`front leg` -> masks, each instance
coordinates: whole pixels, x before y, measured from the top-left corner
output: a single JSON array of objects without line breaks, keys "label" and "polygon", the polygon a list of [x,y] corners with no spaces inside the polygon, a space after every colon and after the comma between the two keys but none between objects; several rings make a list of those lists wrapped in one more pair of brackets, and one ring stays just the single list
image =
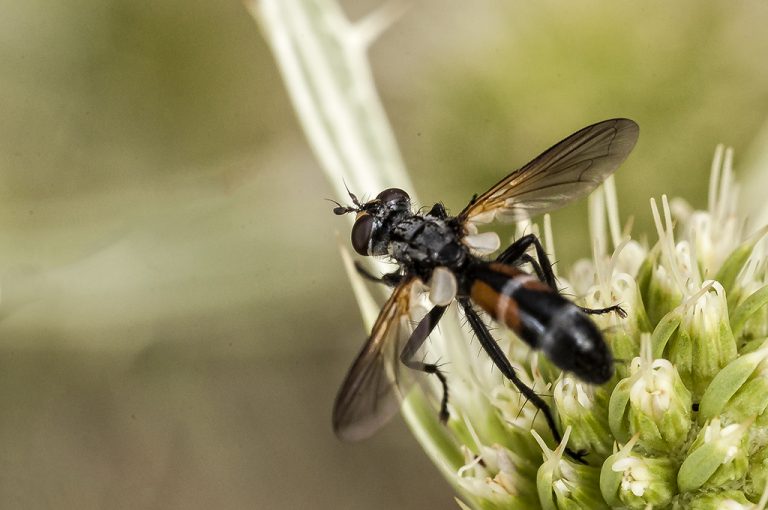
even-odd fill
[{"label": "front leg", "polygon": [[371,273],[357,261],[354,262],[355,268],[360,275],[369,280],[378,283],[382,283],[390,287],[395,287],[403,280],[404,276],[398,271],[391,273],[382,275],[380,278]]}]

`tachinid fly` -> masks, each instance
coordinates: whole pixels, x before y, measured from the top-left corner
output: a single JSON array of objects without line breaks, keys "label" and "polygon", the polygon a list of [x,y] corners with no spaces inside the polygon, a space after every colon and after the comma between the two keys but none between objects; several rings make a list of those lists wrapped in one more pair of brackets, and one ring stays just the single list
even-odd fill
[{"label": "tachinid fly", "polygon": [[[444,422],[448,417],[448,386],[439,366],[421,361],[417,353],[450,304],[456,299],[482,346],[499,370],[543,413],[557,442],[561,439],[549,408],[539,395],[521,381],[477,312],[477,307],[512,330],[534,349],[541,350],[555,365],[589,383],[601,384],[613,377],[613,358],[598,328],[587,315],[612,312],[624,314],[618,305],[596,310],[579,307],[559,294],[550,262],[538,239],[532,233],[519,239],[492,260],[487,257],[501,246],[498,235],[492,232],[478,233],[477,226],[493,221],[516,222],[550,211],[589,194],[617,169],[632,150],[638,138],[639,126],[629,119],[611,119],[591,125],[567,137],[472,200],[457,216],[449,216],[441,204],[436,204],[425,214],[412,211],[408,193],[394,187],[381,192],[375,199],[362,203],[350,192],[353,205],[335,207],[335,214],[357,213],[351,234],[352,245],[359,255],[386,257],[400,266],[395,272],[376,277],[357,267],[365,277],[395,287],[375,322],[370,336],[349,371],[337,395],[333,411],[333,428],[340,439],[359,440],[374,434],[400,407],[396,390],[402,383],[399,362],[411,369],[435,375],[443,387],[440,416]],[[415,283],[426,284],[433,307],[411,332],[407,325],[411,290]],[[531,275],[518,267],[527,263],[534,269]],[[533,246],[536,258],[527,252]]]}]

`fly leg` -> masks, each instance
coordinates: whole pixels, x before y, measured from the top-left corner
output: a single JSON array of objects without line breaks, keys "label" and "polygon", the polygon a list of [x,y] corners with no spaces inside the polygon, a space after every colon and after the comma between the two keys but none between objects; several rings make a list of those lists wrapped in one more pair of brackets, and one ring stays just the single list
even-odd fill
[{"label": "fly leg", "polygon": [[436,203],[426,215],[439,219],[443,220],[448,218],[448,215],[442,203]]},{"label": "fly leg", "polygon": [[[540,279],[549,285],[552,289],[557,290],[556,281],[552,267],[552,265],[539,240],[534,234],[527,234],[517,240],[506,249],[497,257],[496,261],[505,264],[513,264],[519,261],[530,262]],[[532,257],[525,253],[532,244],[535,248],[538,263],[535,263]]]},{"label": "fly leg", "polygon": [[[527,399],[542,412],[556,442],[560,443],[562,439],[549,406],[535,391],[520,380],[508,359],[481,319],[467,298],[458,298],[459,303],[464,311],[470,325],[477,336],[482,346],[494,364],[506,378],[508,378]],[[575,460],[583,463],[582,455],[567,448],[566,452]]]},{"label": "fly leg", "polygon": [[447,306],[435,306],[419,323],[412,333],[402,350],[400,354],[400,361],[409,368],[430,374],[436,375],[442,385],[443,393],[441,400],[439,418],[442,423],[446,423],[448,419],[449,414],[447,406],[448,402],[448,389],[446,377],[440,370],[437,364],[427,363],[416,359],[416,355],[419,349],[435,327],[445,312]]},{"label": "fly leg", "polygon": [[540,281],[546,281],[546,277],[541,266],[536,259],[529,254],[525,253],[518,259],[523,263],[528,263],[531,265]]},{"label": "fly leg", "polygon": [[390,287],[395,287],[403,280],[403,275],[397,272],[385,274],[380,277],[375,276],[359,263],[356,260],[355,264],[355,268],[360,275],[369,280],[378,283],[382,283]]},{"label": "fly leg", "polygon": [[[446,306],[435,306],[419,323],[404,346],[400,354],[400,361],[409,368],[430,374],[435,374],[442,386],[443,392],[440,408],[440,422],[446,423],[449,416],[448,407],[448,392],[447,379],[436,364],[427,363],[415,359],[416,354],[444,314]],[[375,276],[356,261],[355,268],[361,276],[377,283],[382,283],[390,287],[395,287],[403,280],[403,275],[398,272],[385,274],[380,277]]]},{"label": "fly leg", "polygon": [[627,317],[627,313],[619,304],[597,309],[588,308],[579,306],[579,307],[585,314],[594,315],[598,315],[615,312],[622,319]]}]

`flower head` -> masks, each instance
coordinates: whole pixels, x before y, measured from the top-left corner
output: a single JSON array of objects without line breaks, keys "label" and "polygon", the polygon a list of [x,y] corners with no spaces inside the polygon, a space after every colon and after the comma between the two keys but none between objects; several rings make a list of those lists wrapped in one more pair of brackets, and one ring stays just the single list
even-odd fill
[{"label": "flower head", "polygon": [[[617,376],[607,384],[594,387],[551,369],[537,354],[521,348],[513,338],[507,352],[525,373],[531,371],[541,376],[540,387],[552,386],[551,404],[567,434],[559,448],[552,450],[535,434],[545,457],[535,478],[541,508],[660,508],[676,505],[687,508],[756,508],[768,482],[768,313],[768,261],[762,242],[764,230],[745,237],[735,207],[738,189],[731,170],[732,154],[718,147],[713,167],[708,210],[696,212],[680,200],[651,202],[659,241],[647,249],[624,234],[602,228],[594,216],[605,214],[606,195],[592,199],[592,228],[595,233],[594,260],[576,263],[567,281],[583,306],[598,308],[620,303],[628,313],[626,320],[610,315],[595,317],[617,359]],[[572,450],[587,452],[584,466],[563,455],[565,441]],[[483,498],[471,491],[467,499],[483,508]],[[609,243],[615,247],[612,255],[605,252]],[[509,407],[503,415],[519,415]]]}]

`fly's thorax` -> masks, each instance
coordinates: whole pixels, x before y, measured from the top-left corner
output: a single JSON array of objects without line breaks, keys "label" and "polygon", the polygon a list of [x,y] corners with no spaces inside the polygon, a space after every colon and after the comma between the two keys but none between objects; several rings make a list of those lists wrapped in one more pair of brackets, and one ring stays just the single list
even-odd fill
[{"label": "fly's thorax", "polygon": [[417,266],[429,272],[436,267],[443,266],[456,270],[463,265],[469,255],[468,249],[461,243],[454,227],[444,220],[426,216],[413,215],[403,218],[391,229],[388,254],[398,262]]}]

